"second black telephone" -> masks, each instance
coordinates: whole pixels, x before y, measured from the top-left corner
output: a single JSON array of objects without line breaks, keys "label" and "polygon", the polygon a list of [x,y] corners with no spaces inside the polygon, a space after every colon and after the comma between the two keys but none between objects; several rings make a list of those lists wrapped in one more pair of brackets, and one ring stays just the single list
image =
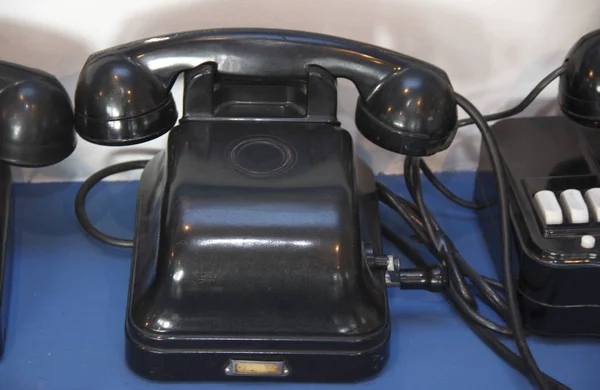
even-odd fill
[{"label": "second black telephone", "polygon": [[[76,214],[87,232],[107,244],[134,248],[126,319],[127,361],[136,372],[157,380],[225,380],[255,378],[300,381],[350,381],[363,379],[380,372],[388,357],[390,326],[386,287],[417,288],[443,292],[482,339],[511,364],[534,379],[542,387],[556,382],[541,372],[531,356],[522,328],[511,259],[508,190],[501,154],[486,121],[515,114],[524,107],[485,117],[466,99],[454,91],[446,73],[433,65],[380,47],[325,35],[294,31],[259,29],[225,29],[187,32],[151,38],[104,50],[90,56],[80,75],[75,96],[75,130],[88,141],[107,146],[134,145],[169,133],[167,147],[149,162],[139,161],[106,168],[84,183],[76,201]],[[502,282],[480,276],[461,256],[423,203],[419,170],[436,180],[420,158],[448,148],[459,126],[474,123],[482,133],[497,184],[504,278]],[[93,185],[111,173],[144,168],[139,186],[134,240],[112,237],[95,229],[85,213],[85,196]],[[355,121],[361,134],[384,149],[405,155],[406,180],[413,202],[396,195],[376,180],[371,168],[354,153],[352,138],[337,120],[337,78],[349,78],[359,91]],[[597,94],[589,83],[578,83],[581,64],[567,59],[568,71],[561,67],[547,81],[563,74],[563,110],[574,120],[597,128],[600,111]],[[380,227],[378,201],[397,211],[441,264],[429,266],[392,230]],[[418,268],[404,269],[398,257],[383,252],[381,235],[385,235],[412,257]],[[501,327],[478,312],[474,290],[509,324]],[[180,73],[184,78],[183,115],[176,125],[178,115],[170,91]],[[516,338],[519,358],[493,335],[498,332]],[[458,106],[471,117],[458,122]],[[585,41],[598,43],[600,35],[596,31]]]}]

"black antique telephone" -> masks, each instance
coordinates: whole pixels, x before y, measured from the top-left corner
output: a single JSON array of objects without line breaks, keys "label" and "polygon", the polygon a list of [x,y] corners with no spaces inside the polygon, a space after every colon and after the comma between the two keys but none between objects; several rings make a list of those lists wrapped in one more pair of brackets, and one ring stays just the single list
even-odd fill
[{"label": "black antique telephone", "polygon": [[[429,155],[447,147],[456,131],[457,112],[454,93],[445,72],[423,62],[370,45],[317,34],[264,30],[214,30],[183,33],[132,43],[92,55],[82,71],[76,91],[76,129],[85,140],[106,145],[134,144],[152,139],[171,129],[178,117],[170,91],[179,73],[184,73],[184,117],[169,135],[168,148],[146,165],[140,184],[132,272],[126,322],[128,363],[145,376],[166,379],[216,379],[260,374],[294,380],[357,380],[378,372],[386,361],[389,330],[384,273],[388,258],[382,259],[374,175],[365,163],[355,157],[350,135],[338,127],[335,77],[352,79],[360,93],[356,121],[362,132],[372,141],[388,149],[410,155]],[[365,256],[383,260],[383,269],[366,269]],[[112,243],[125,246],[127,241],[111,239]]]},{"label": "black antique telephone", "polygon": [[[565,62],[540,83],[536,91],[540,90],[551,81],[560,76],[559,105],[566,116],[521,118],[510,119],[498,122],[491,129],[505,163],[505,170],[510,182],[509,203],[519,265],[519,281],[518,292],[523,321],[527,329],[538,334],[554,336],[600,336],[600,290],[596,287],[600,274],[600,252],[596,240],[600,235],[600,135],[596,128],[600,127],[600,30],[582,37],[568,54]],[[482,149],[478,173],[478,182],[475,197],[481,200],[490,197],[495,188],[493,180],[489,180],[490,156]],[[497,217],[493,208],[480,215],[484,232],[488,232]],[[492,248],[494,239],[487,237]]]},{"label": "black antique telephone", "polygon": [[11,249],[12,245],[11,232],[11,212],[12,206],[11,191],[12,179],[9,165],[28,167],[40,167],[55,164],[69,156],[75,148],[76,138],[73,129],[73,110],[68,94],[56,78],[44,72],[0,60],[0,356],[3,352],[7,326],[11,268]]},{"label": "black antique telephone", "polygon": [[[256,29],[232,29],[188,32],[152,38],[109,49],[90,56],[80,75],[75,98],[76,131],[86,140],[108,146],[130,145],[153,139],[170,130],[168,147],[151,160],[119,164],[96,173],[83,185],[76,200],[76,214],[86,231],[106,244],[134,248],[126,322],[128,364],[137,372],[154,379],[235,379],[257,377],[299,381],[345,381],[362,379],[378,372],[386,361],[390,328],[385,286],[443,291],[478,336],[516,368],[533,378],[541,388],[565,387],[539,370],[531,354],[524,336],[511,260],[508,186],[514,184],[505,178],[501,153],[486,122],[519,113],[539,92],[540,86],[520,105],[503,113],[485,117],[465,98],[454,92],[446,74],[435,66],[382,48],[330,36],[292,31]],[[471,207],[487,206],[458,199],[440,184],[421,159],[448,147],[459,126],[475,123],[481,131],[493,169],[499,205],[503,282],[481,276],[462,258],[424,204],[420,184],[420,170],[453,200]],[[372,171],[353,151],[351,138],[336,119],[336,78],[349,78],[359,90],[355,125],[369,140],[385,149],[406,155],[405,176],[414,203],[402,198],[376,182]],[[134,241],[109,236],[94,228],[85,213],[85,196],[98,181],[116,172],[144,168],[138,194]],[[442,265],[427,265],[407,241],[379,223],[378,200],[399,213]],[[588,99],[585,124],[599,126],[598,92],[574,80],[561,91],[580,93],[567,108],[576,119],[582,96]],[[418,269],[401,269],[399,258],[383,253],[380,236],[384,234],[418,265]],[[478,313],[474,290],[507,321],[508,326],[500,326]],[[181,72],[184,76],[184,113],[179,123],[170,90]],[[515,337],[520,357],[497,339],[493,332]],[[472,118],[457,121],[457,105]]]}]

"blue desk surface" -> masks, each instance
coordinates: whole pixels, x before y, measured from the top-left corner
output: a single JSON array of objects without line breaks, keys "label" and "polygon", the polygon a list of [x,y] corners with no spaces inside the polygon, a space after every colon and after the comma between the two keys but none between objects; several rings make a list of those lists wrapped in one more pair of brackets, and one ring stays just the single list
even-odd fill
[{"label": "blue desk surface", "polygon": [[[80,229],[74,216],[73,201],[79,185],[75,183],[57,184],[19,184],[15,186],[16,208],[16,250],[12,284],[11,307],[7,347],[0,364],[0,389],[94,390],[99,389],[181,389],[204,388],[241,389],[287,387],[302,388],[296,384],[241,384],[187,383],[183,384],[153,383],[136,376],[127,367],[124,356],[124,317],[129,275],[130,251],[107,247],[87,237]],[[463,389],[468,388],[485,389],[532,388],[525,379],[496,356],[471,332],[440,295],[426,292],[393,290],[390,295],[393,330],[390,361],[380,376],[358,385],[365,389],[426,389],[430,388]],[[541,368],[575,389],[596,389],[600,387],[600,344],[592,340],[550,340],[533,337],[530,344]],[[484,274],[495,275],[495,268],[491,262],[475,213],[455,206],[426,186],[426,200],[466,259]],[[108,232],[125,237],[132,235],[137,183],[103,183],[89,195],[88,208],[92,221]],[[445,174],[441,178],[460,194],[470,197],[473,189],[473,173]],[[401,177],[383,177],[385,183],[405,194]],[[390,213],[384,212],[383,219],[406,232],[404,225]],[[311,389],[335,389],[342,385],[310,385]]]}]

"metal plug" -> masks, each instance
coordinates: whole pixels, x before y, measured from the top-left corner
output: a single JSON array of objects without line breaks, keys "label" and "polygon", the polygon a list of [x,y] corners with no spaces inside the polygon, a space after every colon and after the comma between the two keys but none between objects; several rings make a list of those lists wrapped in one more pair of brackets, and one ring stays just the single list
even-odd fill
[{"label": "metal plug", "polygon": [[447,280],[444,268],[439,265],[431,265],[426,268],[408,268],[402,269],[400,265],[400,257],[392,255],[373,255],[366,258],[370,267],[383,270],[385,268],[385,279],[387,287],[398,287],[402,289],[413,290],[425,290],[433,292],[441,292],[447,283]]}]

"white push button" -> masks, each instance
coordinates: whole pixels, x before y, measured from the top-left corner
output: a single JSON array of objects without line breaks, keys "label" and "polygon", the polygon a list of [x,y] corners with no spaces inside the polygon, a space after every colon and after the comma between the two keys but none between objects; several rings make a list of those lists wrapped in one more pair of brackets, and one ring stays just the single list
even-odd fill
[{"label": "white push button", "polygon": [[589,223],[589,214],[587,206],[580,191],[574,189],[570,189],[562,192],[560,196],[560,201],[567,220],[571,223],[576,224]]},{"label": "white push button", "polygon": [[585,194],[585,199],[592,218],[595,222],[600,222],[600,188],[593,188],[588,190]]},{"label": "white push button", "polygon": [[594,247],[595,245],[595,238],[592,236],[588,235],[584,235],[581,239],[581,247],[586,249],[590,249]]},{"label": "white push button", "polygon": [[534,196],[535,206],[538,213],[545,225],[555,225],[563,223],[563,214],[561,208],[557,199],[554,193],[547,190],[537,192]]}]

